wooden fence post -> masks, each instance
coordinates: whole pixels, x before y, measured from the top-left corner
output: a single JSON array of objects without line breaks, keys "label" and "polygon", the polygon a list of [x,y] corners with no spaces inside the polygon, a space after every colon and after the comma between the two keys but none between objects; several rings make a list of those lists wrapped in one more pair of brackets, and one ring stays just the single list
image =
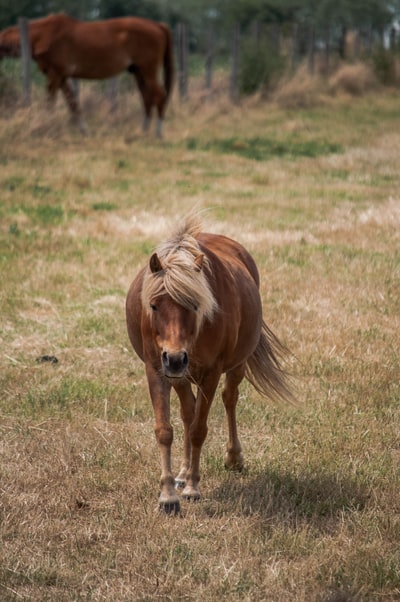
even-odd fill
[{"label": "wooden fence post", "polygon": [[330,27],[329,25],[326,26],[325,35],[325,68],[327,73],[329,73],[330,67],[331,42],[331,38]]},{"label": "wooden fence post", "polygon": [[21,43],[22,74],[23,98],[23,104],[27,106],[30,105],[31,99],[31,53],[29,37],[29,23],[27,18],[23,17],[18,19],[18,25],[20,33]]},{"label": "wooden fence post", "polygon": [[205,70],[205,84],[207,91],[211,91],[212,85],[213,66],[215,47],[215,40],[214,29],[211,23],[207,29],[206,40],[206,47]]},{"label": "wooden fence post", "polygon": [[251,27],[251,33],[252,39],[256,41],[257,46],[259,46],[261,41],[262,35],[262,27],[260,21],[256,20],[252,22]]},{"label": "wooden fence post", "polygon": [[315,66],[315,27],[316,26],[312,25],[310,30],[309,47],[309,55],[308,66],[309,72],[312,76],[314,74]]},{"label": "wooden fence post", "polygon": [[238,102],[239,96],[239,86],[238,82],[239,76],[239,54],[240,32],[240,28],[239,24],[235,24],[233,28],[232,35],[231,62],[230,90],[230,95],[231,101],[235,103]]},{"label": "wooden fence post", "polygon": [[187,100],[188,94],[188,43],[187,26],[180,22],[177,26],[177,44],[178,66],[178,83],[179,93],[181,100]]},{"label": "wooden fence post", "polygon": [[292,72],[294,72],[297,66],[298,62],[298,55],[299,33],[299,26],[297,22],[294,22],[292,26],[292,32],[291,55],[291,68]]},{"label": "wooden fence post", "polygon": [[277,54],[275,55],[280,55],[281,45],[281,29],[278,23],[275,23],[270,25],[269,30],[269,36],[270,46],[272,50]]}]

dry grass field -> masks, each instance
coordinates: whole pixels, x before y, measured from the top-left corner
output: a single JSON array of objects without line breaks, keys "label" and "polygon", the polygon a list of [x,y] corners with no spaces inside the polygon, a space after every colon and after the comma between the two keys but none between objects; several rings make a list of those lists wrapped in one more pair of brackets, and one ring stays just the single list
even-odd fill
[{"label": "dry grass field", "polygon": [[[116,115],[108,115],[108,106],[82,91],[90,135],[84,139],[70,127],[62,102],[51,115],[35,99],[31,109],[0,110],[0,281],[0,599],[6,601],[186,601],[355,602],[400,600],[400,112],[399,92],[376,93],[355,99],[340,96],[311,108],[288,110],[255,98],[233,108],[222,96],[208,102],[193,96],[184,106],[175,100],[169,110],[163,141],[141,136],[138,100],[123,96]],[[243,475],[228,474],[222,466],[226,434],[223,406],[217,395],[210,415],[209,432],[202,458],[202,500],[195,504],[183,503],[181,517],[166,517],[157,511],[159,460],[143,367],[131,350],[125,329],[124,302],[129,284],[156,244],[166,238],[174,224],[194,207],[205,210],[205,228],[237,238],[251,250],[260,268],[265,320],[294,353],[298,407],[277,406],[260,397],[247,383],[242,387],[237,419],[247,466]],[[182,436],[178,406],[173,398],[174,462],[178,466]],[[43,356],[55,356],[59,362],[36,361]]]}]

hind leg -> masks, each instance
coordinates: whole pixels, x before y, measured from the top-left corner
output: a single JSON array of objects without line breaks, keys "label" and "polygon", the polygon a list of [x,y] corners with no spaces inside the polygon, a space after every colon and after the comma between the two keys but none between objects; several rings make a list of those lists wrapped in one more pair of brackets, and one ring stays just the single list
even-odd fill
[{"label": "hind leg", "polygon": [[156,127],[156,134],[158,138],[162,138],[163,136],[164,113],[165,109],[165,99],[163,99],[162,103],[157,105],[158,115]]},{"label": "hind leg", "polygon": [[153,107],[157,107],[158,115],[156,130],[157,137],[162,138],[163,134],[163,123],[165,108],[165,101],[166,95],[164,91],[157,81],[155,77],[144,77],[140,71],[135,71],[134,75],[135,75],[139,90],[142,97],[144,110],[143,129],[144,132],[148,132],[150,124]]},{"label": "hind leg", "polygon": [[157,112],[156,135],[159,139],[163,137],[163,129],[164,115],[166,95],[164,91],[158,83],[154,80],[155,81],[148,81],[146,87],[145,105],[146,109],[146,114],[148,111],[149,117],[154,106],[157,108]]},{"label": "hind leg", "polygon": [[132,67],[131,71],[135,77],[136,81],[142,100],[144,114],[143,118],[142,127],[143,132],[147,133],[149,129],[151,117],[151,112],[152,106],[149,101],[146,83],[140,71],[138,71],[135,67],[134,71]]},{"label": "hind leg", "polygon": [[157,108],[158,117],[157,121],[156,132],[158,137],[163,138],[163,127],[165,115],[166,106],[167,102],[167,95],[164,89],[157,83],[157,89],[155,97],[155,104]]},{"label": "hind leg", "polygon": [[228,441],[226,449],[225,462],[225,466],[229,469],[240,471],[243,469],[244,463],[241,445],[237,434],[236,415],[236,407],[239,395],[239,385],[243,379],[245,374],[245,363],[232,370],[227,372],[224,387],[222,393],[222,399],[225,407],[228,425]]},{"label": "hind leg", "polygon": [[151,104],[156,107],[157,111],[156,135],[159,139],[163,137],[163,129],[164,119],[166,104],[167,96],[165,91],[155,79],[149,87],[151,91]]}]

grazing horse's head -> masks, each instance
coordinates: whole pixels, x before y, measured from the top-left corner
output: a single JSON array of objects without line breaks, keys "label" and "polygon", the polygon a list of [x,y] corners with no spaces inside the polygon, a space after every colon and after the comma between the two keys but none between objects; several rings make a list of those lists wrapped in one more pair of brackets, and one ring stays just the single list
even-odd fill
[{"label": "grazing horse's head", "polygon": [[210,269],[208,260],[201,250],[195,238],[188,232],[179,234],[159,248],[151,257],[144,277],[142,289],[142,303],[151,324],[152,335],[160,354],[161,368],[165,376],[172,378],[181,378],[187,375],[189,367],[190,351],[205,319],[210,319],[218,306],[212,292],[205,272]]},{"label": "grazing horse's head", "polygon": [[0,32],[0,59],[7,57],[16,58],[21,55],[20,38],[19,31],[17,27],[13,26],[4,30]]}]

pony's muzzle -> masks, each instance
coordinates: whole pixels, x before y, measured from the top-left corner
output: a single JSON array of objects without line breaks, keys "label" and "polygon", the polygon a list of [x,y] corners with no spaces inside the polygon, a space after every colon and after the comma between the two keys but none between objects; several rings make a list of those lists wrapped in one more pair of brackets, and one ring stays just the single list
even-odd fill
[{"label": "pony's muzzle", "polygon": [[165,375],[169,377],[176,378],[180,378],[184,376],[188,365],[189,360],[187,352],[184,350],[177,352],[171,352],[163,351],[162,356],[162,364]]}]

